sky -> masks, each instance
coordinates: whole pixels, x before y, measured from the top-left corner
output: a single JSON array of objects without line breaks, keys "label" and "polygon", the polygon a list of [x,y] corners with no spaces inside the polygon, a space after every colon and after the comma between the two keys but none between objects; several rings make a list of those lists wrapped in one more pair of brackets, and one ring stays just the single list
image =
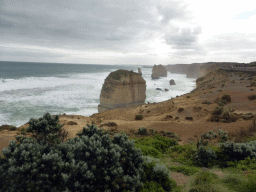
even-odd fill
[{"label": "sky", "polygon": [[256,1],[252,0],[235,1],[229,0],[102,0],[0,0],[0,61],[15,61],[61,63],[102,64],[131,64],[142,65],[165,64],[184,64],[208,62],[237,62],[248,63],[256,60]]}]

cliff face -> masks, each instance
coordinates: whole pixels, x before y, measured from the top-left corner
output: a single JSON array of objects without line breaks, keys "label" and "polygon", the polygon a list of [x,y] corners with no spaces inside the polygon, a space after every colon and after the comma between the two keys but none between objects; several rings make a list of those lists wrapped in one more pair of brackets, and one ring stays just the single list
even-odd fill
[{"label": "cliff face", "polygon": [[190,64],[188,67],[188,69],[186,77],[189,78],[197,78],[201,75],[199,75],[200,67],[204,64],[202,63],[193,63],[195,64]]},{"label": "cliff face", "polygon": [[142,77],[142,76],[137,73],[125,70],[117,70],[117,71],[110,73],[107,78],[106,78],[101,91],[100,98],[100,103],[98,107],[98,111],[100,112],[112,109],[118,108],[122,108],[138,104],[142,104],[145,102],[146,96],[146,82]]},{"label": "cliff face", "polygon": [[160,64],[161,65],[154,65],[154,67],[152,69],[152,76],[151,74],[152,79],[159,79],[161,77],[167,77],[167,69],[166,71],[165,67]]},{"label": "cliff face", "polygon": [[183,74],[187,74],[189,64],[176,64],[174,65],[168,65],[164,68],[168,69],[166,70],[172,73]]}]

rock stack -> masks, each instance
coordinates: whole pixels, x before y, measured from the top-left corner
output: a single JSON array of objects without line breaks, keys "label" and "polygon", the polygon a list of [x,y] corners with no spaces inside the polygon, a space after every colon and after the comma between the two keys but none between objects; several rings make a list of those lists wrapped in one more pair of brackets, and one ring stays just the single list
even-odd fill
[{"label": "rock stack", "polygon": [[144,104],[146,97],[146,82],[142,77],[142,76],[137,73],[131,71],[123,70],[116,70],[118,71],[111,72],[106,78],[101,91],[100,98],[100,103],[98,106],[98,112],[100,112],[112,109],[118,108],[122,108],[131,106],[139,104]]},{"label": "rock stack", "polygon": [[169,81],[170,86],[171,85],[176,85],[175,81],[172,79]]},{"label": "rock stack", "polygon": [[154,79],[159,79],[161,77],[167,77],[167,71],[164,66],[163,67],[160,63],[160,65],[154,65],[154,67],[152,69],[152,73],[151,78]]},{"label": "rock stack", "polygon": [[138,68],[138,74],[141,75],[142,75],[142,73],[140,68]]}]

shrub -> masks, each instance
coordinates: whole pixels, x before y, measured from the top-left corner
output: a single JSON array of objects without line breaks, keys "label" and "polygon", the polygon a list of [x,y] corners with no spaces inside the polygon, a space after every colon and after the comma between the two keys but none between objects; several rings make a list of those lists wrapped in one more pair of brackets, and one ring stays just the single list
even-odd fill
[{"label": "shrub", "polygon": [[201,103],[204,104],[208,104],[208,105],[212,104],[212,103],[208,101],[205,101]]},{"label": "shrub", "polygon": [[184,111],[184,108],[179,108],[178,111],[178,113],[182,113],[180,112]]},{"label": "shrub", "polygon": [[168,138],[160,135],[156,135],[152,137],[145,137],[137,139],[136,138],[135,146],[140,148],[141,149],[143,154],[146,155],[148,155],[154,157],[161,157],[163,153],[166,153],[169,148],[178,144],[178,142],[174,139]]},{"label": "shrub", "polygon": [[227,102],[231,102],[231,98],[230,95],[226,94],[224,95],[223,95],[221,99]]},{"label": "shrub", "polygon": [[142,120],[143,119],[143,115],[136,115],[135,118],[135,120]]},{"label": "shrub", "polygon": [[256,99],[256,95],[255,94],[253,95],[249,95],[248,98],[250,101],[253,100],[255,100]]},{"label": "shrub", "polygon": [[13,131],[17,130],[17,127],[16,127],[12,125],[1,125],[0,128],[0,132],[2,130],[6,130]]},{"label": "shrub", "polygon": [[28,123],[29,123],[29,127],[27,128],[27,132],[30,133],[32,133],[32,137],[36,139],[39,144],[45,145],[46,143],[51,144],[61,143],[61,137],[59,137],[59,134],[63,125],[58,124],[59,122],[59,116],[57,115],[54,117],[53,117],[48,113],[46,113],[42,118],[36,119],[31,118]]},{"label": "shrub", "polygon": [[147,135],[147,129],[144,127],[142,127],[138,129],[137,134],[140,135]]},{"label": "shrub", "polygon": [[168,152],[168,155],[174,159],[177,162],[181,163],[185,165],[189,165],[190,166],[194,164],[192,158],[196,150],[195,151],[195,146],[188,144],[184,145],[176,145],[170,148]]},{"label": "shrub", "polygon": [[217,178],[219,177],[215,174],[207,171],[201,171],[203,172],[199,172],[191,183],[191,185],[194,187],[190,189],[189,192],[218,192],[219,190],[212,184],[211,184],[213,180],[219,179]]},{"label": "shrub", "polygon": [[177,183],[172,179],[171,179],[168,168],[164,165],[161,165],[159,161],[153,158],[149,157],[145,157],[145,160],[143,166],[144,173],[142,177],[143,184],[144,183],[146,183],[146,188],[148,184],[148,183],[153,181],[159,184],[160,184],[164,191],[171,191],[176,188],[177,188]]},{"label": "shrub", "polygon": [[246,158],[246,157],[255,158],[256,158],[256,141],[250,141],[246,143],[234,143],[229,141],[229,142],[222,143],[220,144],[220,148],[222,152],[223,153],[229,156],[229,160],[242,160]]},{"label": "shrub", "polygon": [[192,182],[193,185],[196,185],[208,183],[212,182],[214,179],[218,179],[218,176],[215,174],[208,171],[202,171],[198,173],[195,178]]},{"label": "shrub", "polygon": [[77,122],[72,121],[68,121],[67,124],[68,125],[77,125]]},{"label": "shrub", "polygon": [[[144,159],[141,152],[134,147],[134,141],[128,140],[127,135],[117,134],[111,139],[107,133],[93,125],[88,125],[78,135],[79,137],[72,138],[63,143],[56,143],[52,145],[48,143],[41,142],[40,137],[36,139],[23,137],[19,139],[20,143],[11,140],[9,146],[2,151],[4,158],[0,158],[0,181],[1,191],[119,191],[128,190],[133,191],[142,186],[141,176],[144,175],[143,166]],[[39,134],[41,130],[45,131],[45,138],[41,139],[48,142],[49,135],[57,128],[52,126],[58,118],[51,119],[48,115],[40,121],[32,121],[31,130],[38,130]],[[150,181],[158,181],[157,177],[159,172],[162,179],[161,172],[154,171],[154,177]],[[46,119],[50,121],[47,123]]]},{"label": "shrub", "polygon": [[219,101],[218,104],[220,106],[224,106],[226,103],[226,101]]},{"label": "shrub", "polygon": [[204,146],[200,145],[197,151],[194,156],[195,162],[196,164],[200,166],[209,167],[213,166],[217,157],[216,153],[211,149],[209,149],[211,148],[207,149],[206,150]]}]

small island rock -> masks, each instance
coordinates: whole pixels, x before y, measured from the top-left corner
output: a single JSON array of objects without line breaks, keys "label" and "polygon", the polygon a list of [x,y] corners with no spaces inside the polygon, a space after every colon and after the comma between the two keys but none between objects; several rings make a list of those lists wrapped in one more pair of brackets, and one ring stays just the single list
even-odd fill
[{"label": "small island rock", "polygon": [[169,81],[170,86],[171,85],[176,85],[175,81],[172,79]]}]

